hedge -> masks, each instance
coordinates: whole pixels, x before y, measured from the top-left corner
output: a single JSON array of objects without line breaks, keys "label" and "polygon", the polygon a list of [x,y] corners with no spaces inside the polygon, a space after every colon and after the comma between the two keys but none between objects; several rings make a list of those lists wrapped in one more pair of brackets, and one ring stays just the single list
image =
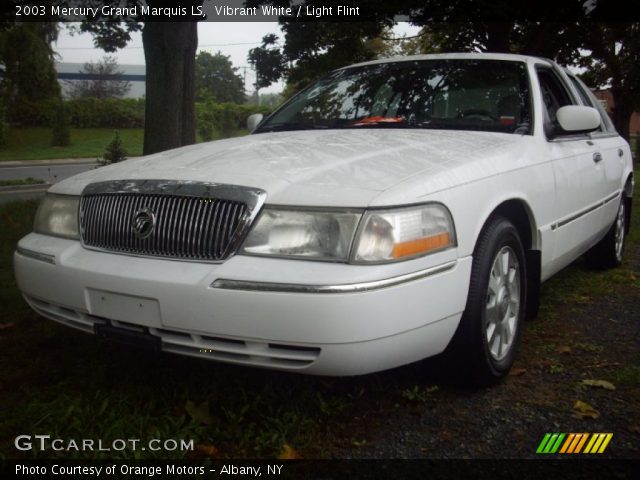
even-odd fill
[{"label": "hedge", "polygon": [[[144,126],[144,99],[114,99],[79,98],[64,101],[65,109],[69,116],[71,125],[75,128],[140,128]],[[9,116],[10,123],[17,126],[48,126],[52,124],[58,103],[55,99],[37,102],[25,101],[14,104]]]},{"label": "hedge", "polygon": [[[113,99],[79,98],[64,101],[64,110],[68,114],[71,126],[75,128],[144,128],[144,99]],[[231,103],[218,104],[211,102],[203,102],[195,104],[197,130],[203,140],[211,140],[214,132],[226,135],[240,129],[246,128],[246,119],[253,113],[269,114],[273,108],[266,106],[229,104]],[[23,101],[18,105],[14,105],[8,117],[11,124],[15,126],[51,126],[59,104],[57,100],[52,99],[38,102]]]},{"label": "hedge", "polygon": [[246,129],[246,120],[252,114],[257,113],[268,114],[272,111],[272,107],[249,104],[242,105],[226,103],[218,104],[210,101],[208,102],[196,103],[196,124],[197,132],[204,141],[212,140],[214,132],[219,132],[224,137],[237,130],[242,129]]}]

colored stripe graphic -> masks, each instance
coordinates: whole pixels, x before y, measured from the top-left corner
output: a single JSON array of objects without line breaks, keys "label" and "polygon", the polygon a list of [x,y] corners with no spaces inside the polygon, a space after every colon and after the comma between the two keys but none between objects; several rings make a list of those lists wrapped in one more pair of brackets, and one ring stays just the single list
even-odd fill
[{"label": "colored stripe graphic", "polygon": [[598,433],[592,435],[592,438],[585,449],[584,453],[590,454],[603,453],[611,439],[614,434],[608,433]]},{"label": "colored stripe graphic", "polygon": [[588,454],[599,454],[603,453],[613,437],[613,433],[571,433],[567,434],[563,433],[546,433],[537,448],[536,453],[541,454],[577,454],[581,453]]}]

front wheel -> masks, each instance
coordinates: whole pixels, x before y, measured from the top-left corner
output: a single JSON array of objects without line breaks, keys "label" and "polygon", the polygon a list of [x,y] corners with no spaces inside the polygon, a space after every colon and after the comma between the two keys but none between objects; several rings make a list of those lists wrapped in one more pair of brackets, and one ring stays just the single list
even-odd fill
[{"label": "front wheel", "polygon": [[507,375],[514,362],[520,342],[526,307],[527,282],[525,253],[517,229],[510,221],[502,217],[494,217],[484,228],[475,248],[468,296],[466,308],[454,337],[445,354],[448,362],[454,366],[454,372],[467,383],[483,386],[495,384]]}]

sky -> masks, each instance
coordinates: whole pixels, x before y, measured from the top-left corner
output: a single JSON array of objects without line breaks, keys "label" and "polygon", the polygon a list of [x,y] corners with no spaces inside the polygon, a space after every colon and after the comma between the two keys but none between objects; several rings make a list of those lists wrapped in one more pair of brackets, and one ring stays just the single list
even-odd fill
[{"label": "sky", "polygon": [[[198,26],[199,51],[203,50],[212,53],[219,51],[226,55],[230,56],[233,65],[240,68],[239,73],[243,76],[246,66],[246,79],[248,88],[255,81],[255,76],[248,65],[247,56],[250,49],[259,45],[263,36],[269,33],[275,33],[282,38],[278,23],[274,22],[200,22]],[[85,33],[71,34],[68,29],[63,27],[55,44],[54,49],[58,55],[57,61],[67,63],[82,63],[99,61],[106,53],[100,49],[94,49],[92,35]],[[120,65],[144,65],[144,55],[141,36],[140,32],[134,32],[128,46],[112,55]],[[394,34],[399,37],[405,35],[410,36],[416,34],[419,29],[406,23],[400,23],[394,29]],[[284,86],[280,83],[265,89],[261,89],[261,93],[280,92]]]}]

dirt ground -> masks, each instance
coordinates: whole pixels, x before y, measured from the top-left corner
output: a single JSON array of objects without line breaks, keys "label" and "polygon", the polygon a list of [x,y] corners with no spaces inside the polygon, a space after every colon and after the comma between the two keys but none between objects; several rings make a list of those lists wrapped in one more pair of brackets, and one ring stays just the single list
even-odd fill
[{"label": "dirt ground", "polygon": [[[640,273],[640,246],[633,245],[627,249],[627,263],[613,285],[597,281],[584,291],[563,299],[562,292],[554,291],[564,280],[543,286],[542,309],[538,318],[527,324],[520,354],[511,375],[500,386],[478,390],[463,390],[443,382],[428,362],[382,374],[380,381],[402,385],[404,376],[408,381],[401,395],[403,402],[366,409],[363,417],[356,416],[342,424],[343,438],[353,439],[348,443],[337,441],[333,455],[340,458],[535,458],[537,447],[547,432],[602,432],[613,433],[612,440],[601,457],[640,459],[640,289],[637,284]],[[592,272],[578,261],[569,275],[606,275],[599,272]],[[421,370],[433,376],[433,382],[410,386]],[[585,380],[606,380],[606,388],[582,384]],[[593,408],[579,411],[574,408],[578,400]],[[551,312],[545,302],[554,305]]]}]

